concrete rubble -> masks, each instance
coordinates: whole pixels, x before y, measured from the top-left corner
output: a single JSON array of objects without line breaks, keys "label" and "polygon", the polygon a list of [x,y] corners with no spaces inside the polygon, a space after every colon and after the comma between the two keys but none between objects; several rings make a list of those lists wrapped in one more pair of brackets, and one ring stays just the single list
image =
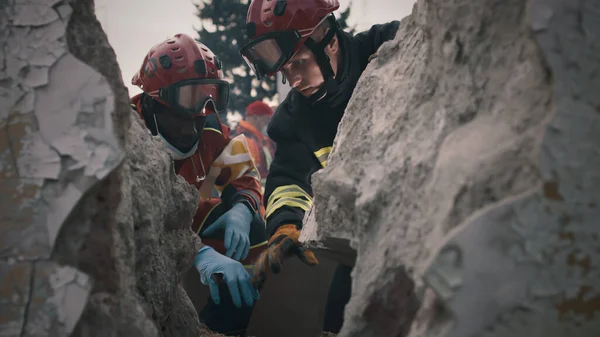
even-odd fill
[{"label": "concrete rubble", "polygon": [[0,199],[0,337],[25,336],[217,336],[200,325],[195,310],[180,284],[181,277],[190,267],[200,242],[189,228],[199,198],[196,190],[175,174],[170,158],[161,142],[150,139],[139,118],[133,115],[115,56],[95,16],[92,1],[34,1],[17,0],[0,3]]},{"label": "concrete rubble", "polygon": [[428,336],[453,337],[484,336],[600,336],[600,275],[599,271],[600,163],[600,1],[516,0],[500,1],[418,0],[411,15],[403,20],[395,40],[385,44],[363,74],[341,124],[327,167],[313,176],[314,202],[301,239],[308,245],[328,253],[328,241],[346,242],[346,248],[334,250],[339,261],[352,259],[352,248],[357,255],[353,276],[353,294],[345,313],[345,324],[339,336]]},{"label": "concrete rubble", "polygon": [[[600,96],[600,5],[599,1],[519,0],[418,0],[411,15],[403,19],[395,40],[384,44],[363,74],[343,119],[327,167],[313,176],[314,200],[301,239],[323,256],[354,267],[352,296],[345,313],[346,322],[339,336],[488,337],[570,336],[593,337],[600,335],[600,242]],[[216,336],[199,323],[194,307],[181,283],[201,242],[189,228],[199,198],[195,189],[176,176],[163,144],[147,134],[140,119],[132,113],[115,55],[95,15],[91,0],[9,1],[0,1],[0,293],[0,337],[47,336]],[[278,294],[265,292],[252,324],[264,326],[276,310],[265,306],[264,299],[282,300]],[[320,316],[322,309],[298,310]]]}]

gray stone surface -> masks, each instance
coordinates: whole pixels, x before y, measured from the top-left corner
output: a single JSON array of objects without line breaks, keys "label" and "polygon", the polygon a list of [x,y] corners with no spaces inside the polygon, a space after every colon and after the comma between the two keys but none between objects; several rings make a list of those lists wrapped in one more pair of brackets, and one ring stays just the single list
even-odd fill
[{"label": "gray stone surface", "polygon": [[[403,20],[395,41],[385,44],[363,74],[341,124],[327,167],[313,176],[315,199],[301,239],[317,248],[331,237],[349,239],[358,256],[353,274],[353,294],[345,314],[346,322],[339,336],[598,336],[600,332],[598,255],[600,170],[600,74],[600,3],[596,1],[568,2],[553,0],[417,1],[412,14]],[[410,301],[410,284],[402,275],[404,269],[415,282],[422,307],[409,332],[415,303]],[[375,316],[373,308],[385,308]]]},{"label": "gray stone surface", "polygon": [[175,175],[171,160],[162,143],[149,137],[138,117],[133,117],[114,53],[94,14],[93,3],[89,1],[40,1],[10,0],[0,3],[0,282],[0,337],[20,336],[194,336],[212,335],[200,325],[195,310],[180,284],[183,273],[189,269],[201,241],[189,230],[198,199],[197,190]]},{"label": "gray stone surface", "polygon": [[[191,230],[191,222],[197,206],[199,195],[196,189],[175,173],[171,158],[160,140],[149,136],[140,118],[134,115],[127,145],[127,158],[122,171],[122,199],[117,211],[117,227],[129,231],[128,238],[134,241],[120,243],[115,247],[122,252],[121,256],[129,258],[121,263],[121,279],[131,285],[126,289],[127,295],[124,300],[137,302],[138,297],[143,308],[159,329],[158,336],[200,336],[200,326],[196,312],[180,283],[184,274],[191,267],[195,254],[200,247],[200,239]],[[127,313],[122,311],[120,319],[127,319]],[[202,286],[198,280],[197,286]]]},{"label": "gray stone surface", "polygon": [[[25,1],[5,1],[0,8],[0,124],[0,261],[2,273],[0,304],[2,313],[0,323],[0,336],[64,336],[70,334],[79,320],[95,283],[88,273],[71,265],[63,265],[51,257],[59,241],[59,234],[67,218],[71,216],[75,206],[84,201],[84,195],[102,180],[111,180],[111,175],[124,158],[111,117],[115,112],[113,92],[103,76],[70,54],[66,43],[67,27],[70,11],[69,4],[59,1],[41,3]],[[90,120],[81,117],[91,114],[95,117]]]},{"label": "gray stone surface", "polygon": [[[571,2],[554,0],[504,1],[418,0],[412,15],[404,19],[395,41],[384,44],[360,81],[342,124],[326,169],[313,176],[315,196],[302,239],[345,264],[354,264],[353,296],[346,310],[346,323],[340,336],[495,336],[600,336],[599,254],[600,184],[600,44],[600,3],[590,0]],[[27,336],[212,336],[201,324],[180,282],[201,242],[188,229],[197,201],[197,192],[176,176],[162,144],[148,136],[138,118],[132,116],[116,59],[89,1],[45,1],[10,0],[0,2],[0,303],[0,337]]]}]

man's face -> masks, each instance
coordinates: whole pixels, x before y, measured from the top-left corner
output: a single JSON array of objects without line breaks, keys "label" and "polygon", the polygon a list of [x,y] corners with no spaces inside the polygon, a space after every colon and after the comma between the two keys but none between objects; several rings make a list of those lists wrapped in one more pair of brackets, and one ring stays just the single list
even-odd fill
[{"label": "man's face", "polygon": [[[281,68],[281,73],[289,82],[290,86],[300,92],[303,96],[308,97],[317,92],[324,83],[324,79],[313,52],[304,45],[293,58]],[[337,37],[334,37],[325,49],[326,54],[330,57],[330,63],[335,74],[337,71],[337,60],[336,56],[337,46]]]},{"label": "man's face", "polygon": [[199,139],[203,123],[204,117],[194,117],[181,113],[176,112],[164,106],[163,108],[156,112],[155,114],[158,130],[165,139],[174,146],[181,151],[184,152],[192,148]]}]

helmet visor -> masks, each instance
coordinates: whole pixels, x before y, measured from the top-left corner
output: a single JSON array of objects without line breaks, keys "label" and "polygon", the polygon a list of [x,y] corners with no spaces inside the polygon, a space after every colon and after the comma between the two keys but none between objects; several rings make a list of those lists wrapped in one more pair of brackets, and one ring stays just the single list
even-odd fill
[{"label": "helmet visor", "polygon": [[228,103],[229,95],[229,83],[223,80],[207,79],[195,79],[191,80],[182,81],[161,90],[159,96],[175,109],[185,112],[193,116],[203,115],[204,108],[208,102],[212,103],[216,112],[220,113],[225,112]]},{"label": "helmet visor", "polygon": [[300,41],[301,37],[296,31],[288,31],[284,32],[277,32],[266,34],[242,46],[240,53],[244,60],[259,79],[265,75],[272,76],[294,55],[296,44]]}]

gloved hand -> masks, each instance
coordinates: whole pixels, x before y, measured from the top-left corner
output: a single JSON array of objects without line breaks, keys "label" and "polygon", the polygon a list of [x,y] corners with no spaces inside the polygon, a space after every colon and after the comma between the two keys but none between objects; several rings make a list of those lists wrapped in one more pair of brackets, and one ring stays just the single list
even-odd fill
[{"label": "gloved hand", "polygon": [[310,266],[314,266],[319,263],[313,252],[302,247],[299,242],[300,231],[296,226],[291,224],[279,227],[268,243],[268,248],[260,254],[255,263],[254,268],[252,283],[258,288],[262,287],[268,271],[270,270],[275,274],[279,273],[282,267],[284,259],[295,255],[299,257],[301,261]]},{"label": "gloved hand", "polygon": [[[250,240],[249,236],[253,215],[250,211],[244,204],[239,203],[234,205],[231,209],[218,218],[214,223],[203,232],[203,235],[210,235],[221,229],[225,229],[224,240],[224,245],[227,250],[226,252],[226,256],[238,261],[244,260],[247,256],[250,246]],[[231,256],[235,253],[235,256]]]},{"label": "gloved hand", "polygon": [[252,285],[250,276],[241,263],[218,253],[214,249],[209,246],[204,246],[198,252],[195,259],[194,264],[200,274],[202,283],[209,286],[212,299],[216,304],[220,304],[220,299],[219,288],[215,274],[221,274],[229,289],[233,303],[238,308],[242,308],[240,294],[247,306],[252,306],[259,297],[258,291]]}]

